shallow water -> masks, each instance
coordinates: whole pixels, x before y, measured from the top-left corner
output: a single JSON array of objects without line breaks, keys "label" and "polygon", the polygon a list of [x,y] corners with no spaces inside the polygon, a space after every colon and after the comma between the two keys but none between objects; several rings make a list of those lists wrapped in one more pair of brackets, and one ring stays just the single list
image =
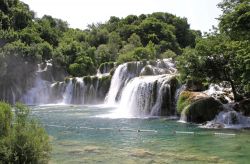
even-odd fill
[{"label": "shallow water", "polygon": [[[116,119],[101,117],[115,109],[102,106],[47,105],[45,106],[32,106],[32,115],[39,119],[46,129],[50,136],[53,147],[52,155],[50,163],[112,163],[116,164],[131,163],[185,163],[249,163],[250,159],[250,130],[216,130],[202,129],[195,125],[180,123],[174,120],[169,120],[165,118],[122,118]],[[213,134],[218,133],[235,134],[235,135]],[[195,132],[193,133],[181,133],[183,132]]]}]

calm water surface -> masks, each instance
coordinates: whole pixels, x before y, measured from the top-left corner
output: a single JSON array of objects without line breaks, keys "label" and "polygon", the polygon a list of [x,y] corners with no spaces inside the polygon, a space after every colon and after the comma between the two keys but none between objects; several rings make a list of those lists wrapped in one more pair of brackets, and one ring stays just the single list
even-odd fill
[{"label": "calm water surface", "polygon": [[[163,118],[133,118],[115,119],[98,117],[115,110],[109,107],[95,106],[84,106],[49,105],[45,106],[32,106],[32,115],[39,119],[46,129],[50,136],[53,147],[52,155],[50,163],[108,163],[121,164],[129,163],[133,164],[144,163],[191,163],[189,164],[198,163],[250,163],[250,130],[212,130],[199,128],[197,125],[185,124]],[[190,132],[194,132],[194,134],[188,134],[174,133],[175,131]],[[230,135],[216,135],[213,133],[220,133],[235,134],[234,136]]]}]

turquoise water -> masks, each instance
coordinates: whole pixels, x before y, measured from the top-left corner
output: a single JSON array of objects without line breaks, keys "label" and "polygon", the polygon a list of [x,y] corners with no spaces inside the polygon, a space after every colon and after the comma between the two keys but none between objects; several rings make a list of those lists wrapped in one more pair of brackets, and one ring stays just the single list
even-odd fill
[{"label": "turquoise water", "polygon": [[[148,118],[141,119],[137,118],[125,119],[113,119],[96,117],[110,112],[115,109],[106,107],[96,106],[64,106],[53,105],[49,106],[32,106],[32,115],[39,119],[46,129],[50,136],[53,150],[50,163],[115,163],[113,164],[134,163],[188,163],[250,163],[250,130],[212,130],[199,128],[197,125],[185,124],[163,118]],[[182,134],[174,131],[194,132],[194,134]],[[216,135],[213,133],[219,133],[236,134],[234,135]]]}]

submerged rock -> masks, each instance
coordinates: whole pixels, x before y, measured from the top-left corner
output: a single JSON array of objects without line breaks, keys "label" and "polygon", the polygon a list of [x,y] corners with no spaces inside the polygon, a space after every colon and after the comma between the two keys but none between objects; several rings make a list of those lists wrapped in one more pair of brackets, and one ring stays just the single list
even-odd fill
[{"label": "submerged rock", "polygon": [[142,149],[136,149],[131,152],[131,156],[142,158],[150,157],[154,155],[154,154],[146,150]]},{"label": "submerged rock", "polygon": [[222,105],[222,104],[213,98],[206,95],[206,94],[199,92],[195,92],[183,91],[180,95],[177,104],[177,110],[178,114],[182,114],[184,120],[183,121],[198,123],[202,123],[214,119],[217,114],[221,111],[223,110]]}]

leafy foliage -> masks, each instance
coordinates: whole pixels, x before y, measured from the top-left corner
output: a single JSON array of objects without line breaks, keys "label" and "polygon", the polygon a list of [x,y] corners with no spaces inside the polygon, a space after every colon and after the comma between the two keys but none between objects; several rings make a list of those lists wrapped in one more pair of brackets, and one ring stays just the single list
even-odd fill
[{"label": "leafy foliage", "polygon": [[249,70],[250,52],[249,45],[250,47],[249,28],[250,20],[248,16],[250,11],[249,2],[241,0],[225,0],[218,5],[223,9],[223,14],[220,18],[219,28],[220,32],[216,31],[213,33],[209,34],[204,38],[198,39],[194,50],[189,48],[184,49],[183,55],[178,58],[178,66],[181,73],[182,80],[193,79],[199,80],[205,82],[219,82],[226,81],[230,83],[234,94],[235,100],[238,100],[242,97],[238,95],[241,93],[249,92],[249,78],[250,80]]},{"label": "leafy foliage", "polygon": [[38,122],[30,118],[29,117],[29,109],[25,106],[19,103],[14,106],[15,112],[15,117],[13,117],[12,108],[10,105],[2,102],[0,102],[0,117],[3,119],[0,119],[1,130],[0,141],[0,158],[2,163],[47,163],[49,158],[49,154],[51,150],[49,143],[49,137],[45,131]]},{"label": "leafy foliage", "polygon": [[[84,75],[88,75],[96,71],[82,70],[87,68],[89,63],[90,70],[97,68],[103,63],[108,62],[122,62],[134,60],[149,59],[153,59],[159,57],[166,51],[170,50],[177,54],[181,53],[181,49],[188,46],[194,47],[195,43],[195,39],[198,35],[194,31],[190,30],[189,25],[186,18],[180,18],[168,13],[164,13],[160,12],[146,15],[143,14],[139,16],[133,15],[129,15],[124,18],[111,17],[106,23],[102,23],[89,25],[87,30],[73,29],[69,28],[67,22],[46,15],[41,18],[34,18],[34,12],[30,10],[28,5],[18,0],[0,0],[1,9],[0,14],[0,32],[1,36],[0,45],[0,52],[5,55],[2,56],[5,62],[7,58],[15,58],[23,63],[32,61],[33,65],[42,61],[53,59],[54,68],[63,68],[70,74],[74,76]],[[21,47],[21,51],[17,50],[13,56],[8,50],[18,43]],[[6,61],[4,66],[9,73],[12,64]],[[84,59],[80,62],[76,60],[80,58]],[[150,49],[148,45],[153,45]],[[25,46],[25,53],[23,50]]]}]

